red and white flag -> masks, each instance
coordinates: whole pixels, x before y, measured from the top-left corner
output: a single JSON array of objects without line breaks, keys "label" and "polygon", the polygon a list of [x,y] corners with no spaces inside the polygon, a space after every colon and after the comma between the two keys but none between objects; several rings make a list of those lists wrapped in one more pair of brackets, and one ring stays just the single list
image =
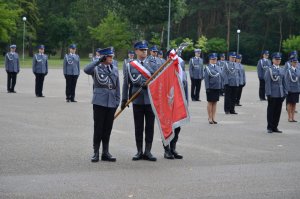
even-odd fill
[{"label": "red and white flag", "polygon": [[153,80],[149,83],[148,88],[148,92],[150,99],[152,108],[156,118],[161,134],[163,143],[166,147],[174,137],[174,129],[181,126],[189,121],[189,114],[187,106],[187,103],[182,83],[180,78],[180,74],[182,71],[179,65],[178,57],[175,52],[171,52],[170,56],[172,60],[169,65],[165,67],[161,73]]}]

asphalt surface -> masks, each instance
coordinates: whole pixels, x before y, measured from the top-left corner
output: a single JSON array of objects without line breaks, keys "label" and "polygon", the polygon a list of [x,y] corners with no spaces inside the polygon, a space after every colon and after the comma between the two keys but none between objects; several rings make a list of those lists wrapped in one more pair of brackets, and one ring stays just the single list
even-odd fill
[{"label": "asphalt surface", "polygon": [[[6,75],[4,70],[0,70],[0,198],[103,198],[107,199],[124,198],[222,198],[264,198],[276,199],[289,198],[300,199],[300,123],[288,123],[284,104],[278,129],[283,130],[283,134],[266,134],[266,111],[267,103],[258,100],[258,80],[255,72],[246,72],[247,84],[244,89],[240,107],[236,107],[237,115],[225,115],[223,108],[223,97],[218,104],[217,117],[218,125],[210,125],[207,120],[206,105],[206,98],[202,84],[201,97],[202,102],[191,102],[189,107],[191,118],[191,122],[182,128],[177,148],[180,153],[184,156],[184,160],[167,160],[163,158],[163,150],[159,132],[156,125],[152,152],[158,158],[157,162],[140,161],[134,162],[130,159],[136,153],[132,107],[126,109],[114,123],[110,145],[110,151],[117,159],[116,163],[100,162],[91,164],[93,127],[91,98],[92,94],[92,80],[82,72],[79,79],[76,93],[78,103],[66,103],[64,94],[65,82],[61,69],[52,69],[45,79],[44,94],[47,98],[36,98],[34,94],[34,76],[30,69],[23,69],[18,76],[15,95],[6,93]],[[296,118],[300,121],[299,113]]]}]

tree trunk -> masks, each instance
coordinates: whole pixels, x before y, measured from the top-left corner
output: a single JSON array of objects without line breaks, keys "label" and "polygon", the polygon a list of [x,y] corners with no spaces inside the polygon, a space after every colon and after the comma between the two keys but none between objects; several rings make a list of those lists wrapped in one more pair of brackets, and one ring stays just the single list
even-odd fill
[{"label": "tree trunk", "polygon": [[230,46],[230,37],[231,21],[231,3],[229,0],[228,4],[226,4],[227,9],[226,7],[227,14],[226,16],[227,18],[227,52],[229,52]]},{"label": "tree trunk", "polygon": [[60,58],[63,59],[65,54],[65,45],[66,45],[64,41],[62,43],[61,50],[61,54]]},{"label": "tree trunk", "polygon": [[166,26],[163,25],[161,33],[160,46],[162,47],[163,46],[164,36],[164,30],[165,32],[164,27]]},{"label": "tree trunk", "polygon": [[282,22],[283,20],[281,15],[278,20],[279,20],[279,29],[280,37],[279,44],[279,48],[278,52],[282,51],[281,50],[282,42],[283,35],[282,30]]},{"label": "tree trunk", "polygon": [[197,38],[198,38],[202,35],[203,27],[203,23],[200,11],[198,11],[197,18],[198,18],[197,23],[198,21],[197,26],[198,24],[197,29]]},{"label": "tree trunk", "polygon": [[266,41],[268,37],[269,27],[269,22],[268,20],[266,26],[265,30],[264,39],[263,43],[262,48],[261,50],[265,50]]},{"label": "tree trunk", "polygon": [[32,40],[33,39],[29,38],[29,42],[28,51],[29,57],[33,57],[33,53]]}]

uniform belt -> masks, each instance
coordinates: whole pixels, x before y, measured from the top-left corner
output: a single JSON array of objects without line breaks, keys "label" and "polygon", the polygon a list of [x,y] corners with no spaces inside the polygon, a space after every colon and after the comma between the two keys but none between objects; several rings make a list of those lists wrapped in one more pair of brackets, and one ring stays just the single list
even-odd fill
[{"label": "uniform belt", "polygon": [[96,87],[101,88],[106,88],[110,90],[115,89],[117,88],[111,84],[107,85],[100,85]]}]

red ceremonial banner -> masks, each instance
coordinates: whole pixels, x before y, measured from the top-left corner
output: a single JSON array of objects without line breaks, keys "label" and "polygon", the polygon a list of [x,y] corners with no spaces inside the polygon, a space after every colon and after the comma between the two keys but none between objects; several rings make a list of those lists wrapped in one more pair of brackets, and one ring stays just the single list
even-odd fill
[{"label": "red ceremonial banner", "polygon": [[174,137],[174,129],[181,126],[189,121],[189,114],[186,101],[185,94],[183,88],[182,83],[178,74],[179,70],[178,58],[176,58],[153,80],[152,80],[148,86],[148,91],[151,103],[152,108],[159,126],[162,137],[163,142],[166,147]]}]

